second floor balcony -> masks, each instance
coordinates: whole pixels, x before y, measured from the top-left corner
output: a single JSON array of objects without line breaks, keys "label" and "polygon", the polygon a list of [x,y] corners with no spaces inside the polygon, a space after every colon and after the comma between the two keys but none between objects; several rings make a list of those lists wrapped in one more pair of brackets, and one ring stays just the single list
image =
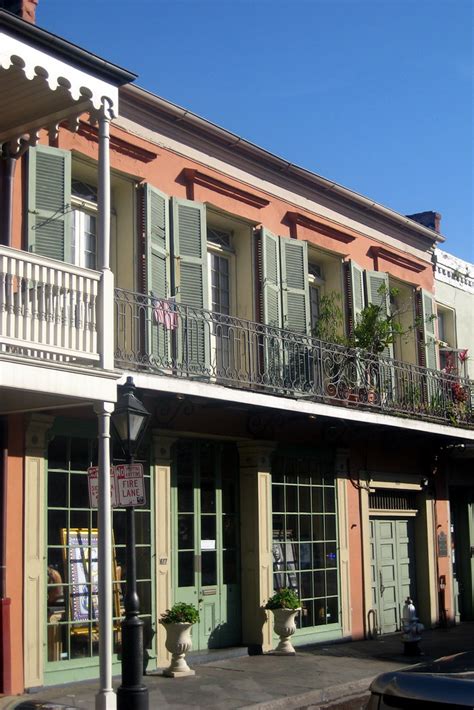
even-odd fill
[{"label": "second floor balcony", "polygon": [[226,315],[182,305],[170,300],[164,300],[120,289],[115,289],[116,367],[193,380],[279,396],[380,412],[392,415],[474,429],[474,382],[458,375],[413,365],[363,351],[329,343],[301,334]]}]

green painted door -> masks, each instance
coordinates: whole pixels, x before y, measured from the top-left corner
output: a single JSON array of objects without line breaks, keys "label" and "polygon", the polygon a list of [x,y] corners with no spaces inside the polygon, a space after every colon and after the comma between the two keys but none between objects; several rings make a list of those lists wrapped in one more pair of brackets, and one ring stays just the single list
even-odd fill
[{"label": "green painted door", "polygon": [[378,626],[381,633],[390,633],[400,630],[403,606],[407,597],[414,598],[416,591],[414,561],[414,539],[413,520],[409,518],[384,519],[372,518],[370,522],[371,528],[371,548],[372,598],[374,608],[377,612]]},{"label": "green painted door", "polygon": [[240,564],[238,538],[239,525],[238,510],[238,462],[236,449],[232,445],[203,442],[178,442],[173,475],[173,545],[174,601],[183,601],[195,604],[199,608],[200,621],[193,629],[193,650],[224,647],[241,643]]}]

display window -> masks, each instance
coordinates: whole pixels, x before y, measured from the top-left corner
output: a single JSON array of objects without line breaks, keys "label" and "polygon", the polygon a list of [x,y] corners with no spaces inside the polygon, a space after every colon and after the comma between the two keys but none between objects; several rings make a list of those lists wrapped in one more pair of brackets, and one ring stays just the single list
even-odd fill
[{"label": "display window", "polygon": [[331,463],[326,464],[312,458],[276,457],[272,469],[273,586],[275,591],[284,587],[293,589],[302,601],[302,609],[297,619],[298,629],[305,630],[339,624],[340,609],[338,569],[338,541],[334,471]]},{"label": "display window", "polygon": [[[49,442],[47,465],[47,591],[46,615],[47,635],[46,671],[69,665],[77,668],[98,663],[99,646],[98,571],[98,531],[97,510],[90,507],[87,468],[97,464],[97,441],[94,437],[57,435]],[[152,523],[150,509],[152,491],[149,471],[145,466],[146,506],[136,508],[137,591],[139,595],[141,616],[144,622],[144,645],[152,656],[153,622]],[[124,613],[124,597],[126,592],[127,576],[125,561],[126,529],[126,509],[117,508],[113,510],[113,649],[118,659],[121,646],[120,623]]]}]

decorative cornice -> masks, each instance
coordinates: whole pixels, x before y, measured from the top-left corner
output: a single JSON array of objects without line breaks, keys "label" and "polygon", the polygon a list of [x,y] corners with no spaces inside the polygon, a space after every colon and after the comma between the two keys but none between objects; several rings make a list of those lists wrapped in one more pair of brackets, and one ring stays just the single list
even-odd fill
[{"label": "decorative cornice", "polygon": [[222,180],[213,177],[196,169],[185,168],[181,174],[185,183],[189,186],[197,184],[236,200],[250,205],[255,208],[260,209],[270,204],[268,199],[262,198]]},{"label": "decorative cornice", "polygon": [[[111,134],[110,139],[110,144],[111,150],[122,154],[145,163],[148,163],[157,158],[158,153],[137,146],[125,140]],[[91,125],[85,121],[80,121],[78,129],[78,134],[94,142],[98,143],[98,131],[97,127]]]},{"label": "decorative cornice", "polygon": [[374,259],[375,269],[379,270],[378,261],[380,258],[403,268],[410,270],[416,273],[419,273],[427,268],[427,266],[391,251],[383,247],[373,246],[370,250],[370,254]]},{"label": "decorative cornice", "polygon": [[330,222],[318,217],[308,217],[300,213],[288,211],[285,216],[293,228],[293,237],[297,239],[297,227],[298,225],[343,243],[349,243],[355,240],[359,236],[355,231]]}]

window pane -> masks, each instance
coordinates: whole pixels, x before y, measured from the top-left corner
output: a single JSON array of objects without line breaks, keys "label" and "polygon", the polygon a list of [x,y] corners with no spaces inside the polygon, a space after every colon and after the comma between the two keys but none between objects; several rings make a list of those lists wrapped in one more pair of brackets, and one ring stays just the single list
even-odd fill
[{"label": "window pane", "polygon": [[216,551],[203,551],[201,556],[202,562],[202,583],[204,586],[217,584],[217,576]]},{"label": "window pane", "polygon": [[183,587],[194,586],[194,552],[190,551],[191,552],[178,552],[178,586]]}]

